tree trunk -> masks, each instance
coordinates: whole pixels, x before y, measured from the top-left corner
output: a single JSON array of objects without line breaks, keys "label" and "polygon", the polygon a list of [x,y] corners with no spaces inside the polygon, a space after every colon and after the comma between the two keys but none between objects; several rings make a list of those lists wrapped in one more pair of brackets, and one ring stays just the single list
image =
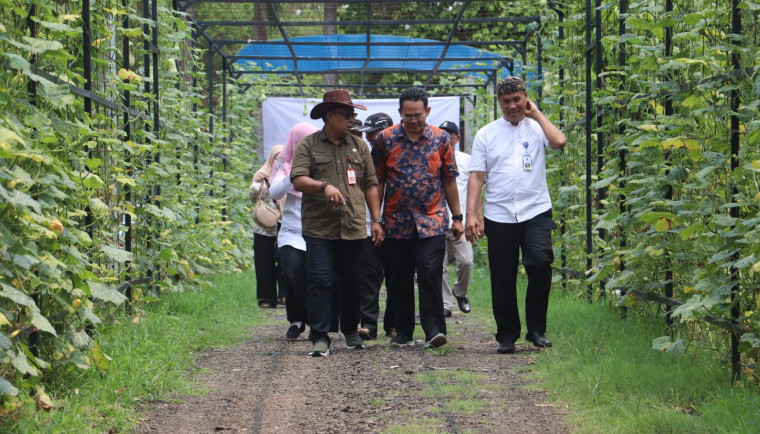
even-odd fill
[{"label": "tree trunk", "polygon": [[[268,4],[264,3],[255,3],[254,6],[254,21],[268,21]],[[264,41],[268,40],[268,26],[264,25],[258,25],[254,26],[253,33],[253,40]]]},{"label": "tree trunk", "polygon": [[[338,2],[327,2],[324,7],[324,18],[325,22],[332,21],[337,21],[337,12]],[[338,84],[339,80],[338,74],[324,74],[324,84],[327,86]],[[336,35],[338,31],[337,25],[331,24],[324,24],[324,31],[325,35]]]}]

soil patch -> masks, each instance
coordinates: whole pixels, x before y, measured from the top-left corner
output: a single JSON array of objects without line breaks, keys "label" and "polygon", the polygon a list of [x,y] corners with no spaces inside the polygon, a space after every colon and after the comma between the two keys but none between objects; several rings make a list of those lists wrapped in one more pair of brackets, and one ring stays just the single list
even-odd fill
[{"label": "soil patch", "polygon": [[327,433],[360,432],[469,432],[488,433],[521,432],[563,433],[569,430],[561,422],[565,410],[546,403],[547,392],[528,387],[531,382],[525,375],[538,350],[525,343],[517,343],[517,354],[497,355],[493,332],[477,322],[474,317],[457,312],[448,320],[449,346],[443,351],[424,350],[419,338],[414,348],[391,348],[387,337],[367,342],[366,350],[346,350],[344,342],[334,334],[329,356],[322,358],[306,357],[311,344],[306,338],[308,330],[295,343],[283,339],[287,326],[283,308],[266,312],[282,325],[264,326],[253,329],[249,340],[238,346],[206,352],[197,359],[196,366],[211,371],[199,378],[201,387],[209,391],[201,396],[178,397],[172,402],[153,402],[142,409],[145,415],[137,429],[140,433],[168,432]]}]

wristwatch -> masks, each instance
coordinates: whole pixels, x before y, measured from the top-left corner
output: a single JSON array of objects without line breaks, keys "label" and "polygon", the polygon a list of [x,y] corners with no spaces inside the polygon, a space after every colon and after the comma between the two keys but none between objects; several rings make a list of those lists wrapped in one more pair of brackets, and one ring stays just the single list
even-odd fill
[{"label": "wristwatch", "polygon": [[373,223],[378,223],[382,225],[386,224],[383,218],[374,218],[370,221]]},{"label": "wristwatch", "polygon": [[452,220],[457,221],[463,221],[464,217],[463,214],[459,214],[459,215],[452,216]]}]

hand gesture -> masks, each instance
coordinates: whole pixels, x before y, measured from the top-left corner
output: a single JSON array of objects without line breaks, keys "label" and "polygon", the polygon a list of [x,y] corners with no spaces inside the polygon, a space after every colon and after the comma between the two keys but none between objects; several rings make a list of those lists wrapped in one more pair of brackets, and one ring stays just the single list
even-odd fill
[{"label": "hand gesture", "polygon": [[452,223],[451,230],[454,237],[454,240],[459,240],[462,235],[463,235],[464,231],[464,227],[462,221],[456,220]]},{"label": "hand gesture", "polygon": [[478,240],[483,237],[484,233],[483,224],[482,218],[478,217],[479,218],[467,218],[467,225],[465,233],[466,238],[469,242],[474,243]]},{"label": "hand gesture", "polygon": [[341,206],[346,204],[346,201],[339,190],[339,189],[331,185],[327,185],[324,191],[326,201],[328,205],[335,207]]},{"label": "hand gesture", "polygon": [[529,99],[526,103],[525,116],[531,119],[536,120],[536,119],[541,113],[537,106],[532,102]]}]

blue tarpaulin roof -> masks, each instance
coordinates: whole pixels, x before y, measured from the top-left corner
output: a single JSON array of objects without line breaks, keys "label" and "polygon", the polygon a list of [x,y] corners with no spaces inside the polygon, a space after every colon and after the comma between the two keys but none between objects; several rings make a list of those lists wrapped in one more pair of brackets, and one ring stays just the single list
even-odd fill
[{"label": "blue tarpaulin roof", "polygon": [[262,72],[283,71],[306,73],[359,72],[390,71],[395,70],[429,72],[433,70],[440,60],[437,70],[441,72],[460,72],[464,74],[486,77],[483,73],[501,70],[503,75],[509,73],[502,62],[507,60],[506,56],[453,42],[449,44],[440,41],[387,35],[370,35],[368,45],[366,34],[341,34],[308,36],[251,43],[238,51],[235,62],[243,69],[249,69],[253,66]]}]

